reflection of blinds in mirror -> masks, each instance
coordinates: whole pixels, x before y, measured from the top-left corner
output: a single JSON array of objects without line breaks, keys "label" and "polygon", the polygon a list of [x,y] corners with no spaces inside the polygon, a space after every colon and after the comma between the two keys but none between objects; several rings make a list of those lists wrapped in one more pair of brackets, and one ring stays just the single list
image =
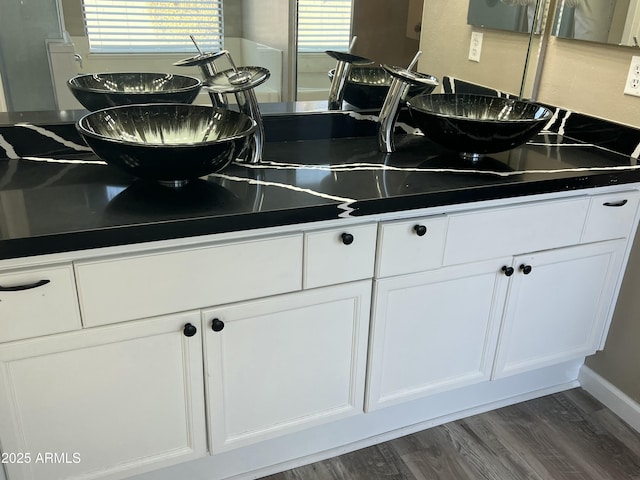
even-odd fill
[{"label": "reflection of blinds in mirror", "polygon": [[83,0],[84,19],[91,53],[193,53],[195,49],[189,35],[194,35],[201,49],[207,51],[219,51],[222,47],[223,24],[222,7],[222,0]]},{"label": "reflection of blinds in mirror", "polygon": [[298,50],[308,52],[331,50],[342,51],[348,51],[350,42],[351,32],[352,0],[298,0]]}]

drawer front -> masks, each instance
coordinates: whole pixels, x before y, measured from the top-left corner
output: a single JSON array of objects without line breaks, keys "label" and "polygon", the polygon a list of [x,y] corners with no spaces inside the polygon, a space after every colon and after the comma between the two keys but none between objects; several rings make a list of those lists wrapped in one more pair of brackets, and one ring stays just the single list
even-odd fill
[{"label": "drawer front", "polygon": [[293,291],[301,290],[302,274],[302,233],[278,238],[256,240],[177,251],[156,253],[117,259],[108,259],[78,263],[76,267],[80,303],[85,326],[101,325],[239,301]]},{"label": "drawer front", "polygon": [[0,274],[0,342],[3,342],[69,331],[81,328],[81,324],[72,265],[68,264],[40,269],[33,269],[12,273]]},{"label": "drawer front", "polygon": [[586,243],[618,238],[623,238],[628,236],[633,226],[640,198],[640,192],[636,191],[629,191],[615,194],[599,195],[592,198],[588,215],[582,237],[582,242]]},{"label": "drawer front", "polygon": [[376,269],[376,276],[381,278],[391,276],[418,272],[438,268],[442,265],[448,220],[447,216],[439,216],[382,223],[379,228],[378,255],[378,263]]},{"label": "drawer front", "polygon": [[586,196],[574,199],[533,203],[463,213],[450,216],[444,260],[445,265],[455,264],[559,247],[579,244],[589,205],[589,200]]},{"label": "drawer front", "polygon": [[350,226],[343,229],[334,229],[305,233],[305,239],[304,288],[311,288],[354,281],[373,277],[375,259],[377,228],[376,223],[358,226]]}]

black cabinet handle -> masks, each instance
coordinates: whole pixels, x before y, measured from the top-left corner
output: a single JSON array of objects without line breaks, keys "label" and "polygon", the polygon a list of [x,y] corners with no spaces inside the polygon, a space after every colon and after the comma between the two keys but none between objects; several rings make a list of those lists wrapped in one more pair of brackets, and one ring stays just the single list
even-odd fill
[{"label": "black cabinet handle", "polygon": [[603,206],[612,207],[621,207],[627,204],[629,200],[625,199],[617,202],[607,202],[603,203]]},{"label": "black cabinet handle", "polygon": [[423,225],[415,225],[413,228],[415,232],[418,236],[424,236],[427,232],[427,227]]},{"label": "black cabinet handle", "polygon": [[223,321],[222,321],[217,318],[216,318],[212,320],[212,330],[215,332],[219,332],[219,331],[223,330],[225,325]]},{"label": "black cabinet handle", "polygon": [[342,232],[341,237],[343,244],[348,245],[352,244],[354,240],[354,238],[352,234],[347,233],[343,233]]},{"label": "black cabinet handle", "polygon": [[31,284],[27,284],[15,286],[3,287],[5,286],[0,286],[0,292],[10,292],[27,290],[36,288],[45,285],[51,282],[47,279],[44,279],[37,282]]},{"label": "black cabinet handle", "polygon": [[514,268],[509,266],[503,266],[501,270],[504,272],[505,276],[509,277],[513,275],[514,271]]},{"label": "black cabinet handle", "polygon": [[532,271],[532,267],[530,265],[526,265],[522,264],[519,268],[525,275],[527,275]]},{"label": "black cabinet handle", "polygon": [[183,332],[186,337],[190,337],[194,336],[197,332],[197,328],[193,325],[191,323],[187,323],[184,327],[184,328]]}]

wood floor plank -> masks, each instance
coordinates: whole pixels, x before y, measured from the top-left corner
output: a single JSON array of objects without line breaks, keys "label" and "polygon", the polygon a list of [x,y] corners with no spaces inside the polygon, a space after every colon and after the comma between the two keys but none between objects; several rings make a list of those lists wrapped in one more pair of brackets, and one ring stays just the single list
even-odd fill
[{"label": "wood floor plank", "polygon": [[519,457],[523,458],[532,470],[543,479],[564,480],[583,480],[592,479],[591,470],[580,462],[568,455],[563,446],[558,444],[558,437],[551,427],[543,423],[523,407],[518,405],[499,410],[495,412],[490,412],[494,419],[494,428],[500,434],[504,441]]},{"label": "wood floor plank", "polygon": [[532,480],[640,480],[640,435],[585,391],[579,388],[536,399],[442,425],[354,452],[264,478],[271,480]]},{"label": "wood floor plank", "polygon": [[388,444],[384,443],[379,445],[373,446],[306,466],[300,467],[278,474],[267,477],[264,479],[273,480],[339,480],[343,479],[360,480],[382,479],[387,480],[416,480],[409,468]]},{"label": "wood floor plank", "polygon": [[640,475],[640,459],[623,443],[607,432],[600,432],[589,419],[578,414],[574,405],[566,395],[553,395],[539,399],[535,402],[525,403],[522,407],[535,411],[542,422],[557,439],[556,443],[559,449],[576,464],[589,471],[594,479],[599,480],[610,479],[614,480],[635,479]]},{"label": "wood floor plank", "polygon": [[461,449],[459,444],[453,439],[449,430],[444,426],[427,430],[414,435],[424,447],[402,455],[402,459],[407,465],[417,480],[439,480],[456,479],[463,480],[479,478],[479,473],[474,467],[473,462],[468,462],[466,453]]}]

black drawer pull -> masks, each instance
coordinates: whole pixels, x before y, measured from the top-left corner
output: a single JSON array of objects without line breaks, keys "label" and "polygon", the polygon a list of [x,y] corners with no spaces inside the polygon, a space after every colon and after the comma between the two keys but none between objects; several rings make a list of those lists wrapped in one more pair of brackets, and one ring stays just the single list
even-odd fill
[{"label": "black drawer pull", "polygon": [[513,275],[514,271],[514,268],[509,266],[503,266],[501,269],[502,272],[504,272],[505,276],[509,277]]},{"label": "black drawer pull", "polygon": [[217,318],[214,318],[212,321],[212,330],[215,332],[219,332],[223,330],[225,325],[223,321]]},{"label": "black drawer pull", "polygon": [[532,267],[529,265],[521,264],[519,268],[522,273],[526,275],[530,274],[532,270]]},{"label": "black drawer pull", "polygon": [[612,207],[621,207],[627,204],[629,200],[625,199],[617,202],[607,202],[603,203],[603,206]]},{"label": "black drawer pull", "polygon": [[348,245],[352,244],[354,240],[354,236],[351,234],[347,233],[343,233],[342,232],[341,237],[343,244]]},{"label": "black drawer pull", "polygon": [[197,332],[197,328],[193,325],[191,323],[187,323],[184,327],[183,332],[186,337],[193,337]]},{"label": "black drawer pull", "polygon": [[50,280],[44,279],[34,283],[22,285],[5,287],[0,285],[0,292],[11,292],[28,290],[36,288],[50,283]]},{"label": "black drawer pull", "polygon": [[427,227],[423,225],[418,225],[420,224],[413,226],[413,229],[418,236],[424,236],[427,232]]}]

